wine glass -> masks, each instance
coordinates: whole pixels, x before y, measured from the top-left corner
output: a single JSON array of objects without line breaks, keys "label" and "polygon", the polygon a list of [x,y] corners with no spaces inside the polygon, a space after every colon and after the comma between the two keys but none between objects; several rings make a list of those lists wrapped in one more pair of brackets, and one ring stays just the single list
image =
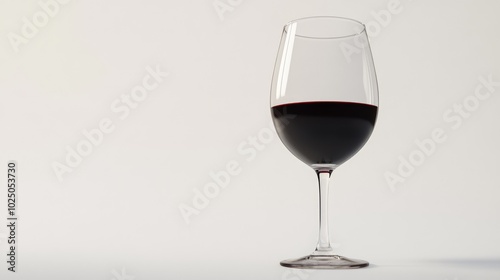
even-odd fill
[{"label": "wine glass", "polygon": [[284,267],[315,269],[359,268],[368,266],[369,262],[339,256],[334,253],[329,241],[328,218],[328,187],[332,171],[359,151],[369,138],[375,125],[378,109],[378,90],[373,60],[364,25],[356,20],[346,18],[329,16],[319,16],[294,20],[285,25],[282,35],[274,70],[271,91],[271,114],[277,132],[282,142],[290,152],[313,169],[317,174],[319,185],[319,240],[313,253],[302,258],[285,260],[280,263]]}]

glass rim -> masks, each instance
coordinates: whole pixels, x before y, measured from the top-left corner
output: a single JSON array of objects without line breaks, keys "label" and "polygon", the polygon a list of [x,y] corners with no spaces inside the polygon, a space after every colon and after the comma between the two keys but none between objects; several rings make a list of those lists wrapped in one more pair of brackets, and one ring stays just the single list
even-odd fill
[{"label": "glass rim", "polygon": [[294,36],[299,37],[311,39],[340,39],[358,36],[361,35],[366,32],[366,28],[364,24],[360,21],[351,18],[336,16],[310,16],[308,17],[304,17],[296,19],[293,20],[286,23],[284,27],[284,32],[287,32],[287,28],[291,26],[292,24],[301,22],[314,19],[331,19],[347,21],[358,24],[361,28],[361,30],[357,32],[353,32],[352,34],[339,36],[326,36],[322,37],[314,36],[307,36],[296,34]]}]

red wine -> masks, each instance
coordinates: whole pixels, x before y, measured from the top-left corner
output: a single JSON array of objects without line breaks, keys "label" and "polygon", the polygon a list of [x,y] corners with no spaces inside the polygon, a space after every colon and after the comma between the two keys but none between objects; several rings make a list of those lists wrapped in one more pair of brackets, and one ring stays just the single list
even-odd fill
[{"label": "red wine", "polygon": [[278,134],[285,146],[298,158],[308,165],[317,164],[341,164],[358,152],[366,142],[372,133],[375,124],[378,108],[375,106],[366,104],[342,102],[307,102],[305,103],[295,103],[280,105],[272,107],[272,117]]}]

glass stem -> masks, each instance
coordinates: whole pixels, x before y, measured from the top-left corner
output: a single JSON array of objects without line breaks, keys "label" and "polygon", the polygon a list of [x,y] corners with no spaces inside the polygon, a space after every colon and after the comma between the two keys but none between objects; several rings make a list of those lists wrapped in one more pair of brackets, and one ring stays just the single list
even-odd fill
[{"label": "glass stem", "polygon": [[314,254],[321,255],[329,255],[333,254],[333,250],[330,244],[329,236],[328,215],[328,211],[329,183],[331,174],[333,170],[316,170],[317,176],[318,176],[319,188],[319,237],[317,246]]}]

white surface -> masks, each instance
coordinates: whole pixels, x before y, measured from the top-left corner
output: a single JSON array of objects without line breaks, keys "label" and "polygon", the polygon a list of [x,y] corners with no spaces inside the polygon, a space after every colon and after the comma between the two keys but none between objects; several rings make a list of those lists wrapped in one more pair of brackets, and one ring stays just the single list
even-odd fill
[{"label": "white surface", "polygon": [[[8,272],[4,260],[0,266],[0,279],[132,279],[197,279],[306,279],[305,275],[292,275],[278,265],[280,260],[305,255],[313,249],[317,235],[317,190],[314,173],[290,154],[273,134],[269,139],[269,93],[272,71],[283,25],[292,19],[314,15],[333,15],[351,17],[367,23],[379,82],[380,114],[374,134],[361,152],[334,173],[330,211],[332,238],[340,255],[369,260],[375,266],[359,271],[326,271],[306,274],[308,279],[402,279],[498,279],[500,275],[499,164],[500,85],[459,125],[456,113],[446,112],[473,95],[480,78],[491,74],[494,81],[500,81],[499,1],[401,1],[397,9],[391,1],[229,1],[235,5],[220,18],[211,1],[72,1],[68,2],[15,53],[8,37],[10,32],[20,33],[24,17],[29,19],[42,9],[36,1],[3,1],[0,5],[0,86],[1,167],[0,180],[6,182],[6,162],[11,159],[19,161],[19,273]],[[60,183],[51,165],[55,162],[65,163],[66,147],[74,148],[85,139],[81,131],[95,129],[108,118],[115,127],[71,173],[64,173]],[[387,172],[396,173],[401,157],[406,158],[417,149],[416,140],[427,138],[439,127],[447,137],[405,180],[391,189],[383,176]],[[178,208],[182,204],[191,205],[195,189],[201,190],[212,180],[209,173],[224,170],[229,162],[234,171],[229,184],[186,224]],[[111,110],[112,104],[122,106],[121,95],[128,95],[157,65],[169,75],[128,114]],[[389,8],[396,12],[384,26],[375,23],[374,14]],[[0,188],[0,225],[5,223],[6,188]],[[6,226],[0,226],[0,260],[6,253]]]}]

